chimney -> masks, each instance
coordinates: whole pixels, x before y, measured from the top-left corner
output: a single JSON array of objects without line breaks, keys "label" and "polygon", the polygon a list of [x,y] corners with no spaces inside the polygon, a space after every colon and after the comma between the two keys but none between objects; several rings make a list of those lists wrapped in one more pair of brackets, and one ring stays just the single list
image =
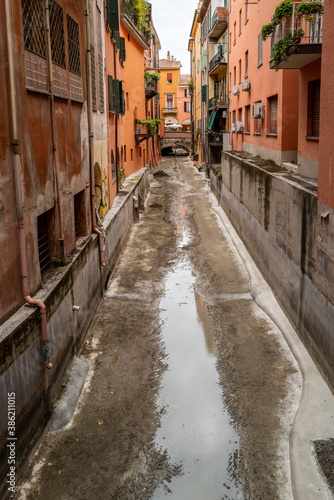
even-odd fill
[{"label": "chimney", "polygon": [[170,53],[168,50],[167,55],[167,61],[170,61]]},{"label": "chimney", "polygon": [[172,63],[174,60],[174,56],[172,56]]}]

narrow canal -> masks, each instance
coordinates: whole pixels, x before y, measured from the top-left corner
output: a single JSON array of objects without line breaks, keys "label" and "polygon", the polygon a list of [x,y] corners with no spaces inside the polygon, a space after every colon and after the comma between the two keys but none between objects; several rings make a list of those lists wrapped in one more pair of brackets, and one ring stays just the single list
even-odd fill
[{"label": "narrow canal", "polygon": [[[231,418],[224,403],[216,366],[216,350],[211,328],[211,322],[205,311],[205,304],[202,297],[196,290],[195,271],[185,252],[179,252],[172,271],[168,274],[165,285],[165,293],[160,304],[162,327],[161,339],[165,352],[168,367],[163,378],[157,404],[162,415],[161,426],[158,430],[155,439],[156,447],[166,450],[171,462],[180,465],[181,473],[166,481],[155,491],[152,500],[159,500],[169,494],[171,498],[182,500],[204,499],[208,500],[241,499],[242,495],[235,481],[235,465],[238,461],[238,436],[231,423]],[[172,210],[174,217],[178,248],[183,249],[190,245],[192,236],[186,221],[187,208],[185,191],[183,187],[176,195]]]}]

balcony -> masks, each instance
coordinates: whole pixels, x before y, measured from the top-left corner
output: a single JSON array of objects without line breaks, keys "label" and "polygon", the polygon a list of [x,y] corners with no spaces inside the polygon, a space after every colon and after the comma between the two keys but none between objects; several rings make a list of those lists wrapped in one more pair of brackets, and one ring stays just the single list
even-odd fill
[{"label": "balcony", "polygon": [[[144,20],[140,20],[136,9],[129,0],[121,0],[120,5],[120,19],[123,25],[124,25],[128,32],[143,50],[149,50],[149,42],[150,34],[147,30],[145,26]],[[150,21],[151,18],[151,12],[149,7],[149,11],[148,15]]]},{"label": "balcony", "polygon": [[313,14],[311,22],[303,18],[297,18],[296,9],[301,2],[294,2],[292,15],[280,24],[271,35],[271,53],[273,58],[273,54],[276,43],[284,39],[287,34],[297,37],[299,32],[302,36],[296,40],[296,45],[291,44],[288,49],[285,60],[278,61],[276,65],[273,59],[270,61],[270,69],[300,69],[321,57],[322,47],[322,38],[323,16],[319,14]]},{"label": "balcony", "polygon": [[214,97],[209,99],[209,104],[208,102],[209,110],[216,109],[227,109],[228,105],[228,99],[227,94],[226,96]]},{"label": "balcony", "polygon": [[135,133],[136,145],[149,138],[153,136],[152,135],[149,130],[149,126],[146,124],[143,125],[135,122]]},{"label": "balcony", "polygon": [[219,38],[225,31],[228,25],[228,9],[224,7],[217,7],[212,17],[211,25],[212,27],[209,33],[209,37],[212,38]]},{"label": "balcony", "polygon": [[219,46],[221,47],[217,54],[210,60],[209,65],[209,75],[213,77],[217,80],[220,80],[224,78],[227,73],[227,59],[226,61],[224,46]]},{"label": "balcony", "polygon": [[157,82],[154,82],[145,80],[145,96],[147,99],[151,99],[157,95],[158,94],[157,89]]},{"label": "balcony", "polygon": [[163,107],[162,110],[162,114],[164,115],[173,114],[177,114],[178,110],[177,111],[177,107]]}]

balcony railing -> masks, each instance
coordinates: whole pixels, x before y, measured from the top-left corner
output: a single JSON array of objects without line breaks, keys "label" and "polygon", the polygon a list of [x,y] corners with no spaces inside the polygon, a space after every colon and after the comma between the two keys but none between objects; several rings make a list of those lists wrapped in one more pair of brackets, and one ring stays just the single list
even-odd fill
[{"label": "balcony railing", "polygon": [[217,38],[226,30],[228,22],[228,9],[224,7],[217,7],[212,15],[211,24],[212,27],[210,33],[210,37]]},{"label": "balcony railing", "polygon": [[177,107],[163,107],[162,109],[162,113],[165,114],[177,114]]},{"label": "balcony railing", "polygon": [[[273,56],[273,50],[276,43],[284,39],[287,34],[294,35],[301,31],[303,32],[303,36],[300,38],[297,51],[291,52],[290,56],[294,55],[291,62],[284,61],[277,67],[282,68],[298,68],[302,67],[316,59],[321,57],[321,50],[323,26],[323,15],[317,14],[310,16],[312,20],[308,20],[303,18],[298,18],[296,14],[296,8],[302,2],[294,2],[292,15],[280,24],[271,35],[271,53]],[[269,67],[273,68],[274,64],[272,60]]]},{"label": "balcony railing", "polygon": [[222,96],[210,98],[208,103],[209,109],[216,108],[226,108],[228,104],[228,99],[227,95],[220,95]]},{"label": "balcony railing", "polygon": [[209,67],[209,71],[210,71],[218,64],[222,63],[223,64],[227,64],[224,54],[226,50],[226,49],[224,46],[224,45],[219,46],[221,47],[215,56],[210,60]]},{"label": "balcony railing", "polygon": [[157,95],[157,82],[149,81],[145,80],[145,95],[147,99],[150,99]]}]

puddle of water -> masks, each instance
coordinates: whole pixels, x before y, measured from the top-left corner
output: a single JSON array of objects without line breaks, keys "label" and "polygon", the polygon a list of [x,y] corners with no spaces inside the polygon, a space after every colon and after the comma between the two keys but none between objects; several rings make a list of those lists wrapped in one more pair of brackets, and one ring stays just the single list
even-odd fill
[{"label": "puddle of water", "polygon": [[[201,296],[194,291],[195,278],[189,264],[182,260],[167,278],[165,295],[160,304],[163,323],[162,338],[168,358],[168,368],[164,376],[158,402],[163,411],[161,426],[156,433],[156,444],[158,448],[166,449],[172,463],[181,464],[183,474],[172,478],[171,482],[159,487],[151,499],[158,500],[170,495],[175,500],[202,500],[241,499],[242,495],[233,479],[235,458],[238,454],[238,436],[230,423],[230,419],[223,402],[216,367],[215,348],[212,336],[210,320],[206,315],[204,310],[205,304]],[[167,492],[165,486],[172,492]]]}]

